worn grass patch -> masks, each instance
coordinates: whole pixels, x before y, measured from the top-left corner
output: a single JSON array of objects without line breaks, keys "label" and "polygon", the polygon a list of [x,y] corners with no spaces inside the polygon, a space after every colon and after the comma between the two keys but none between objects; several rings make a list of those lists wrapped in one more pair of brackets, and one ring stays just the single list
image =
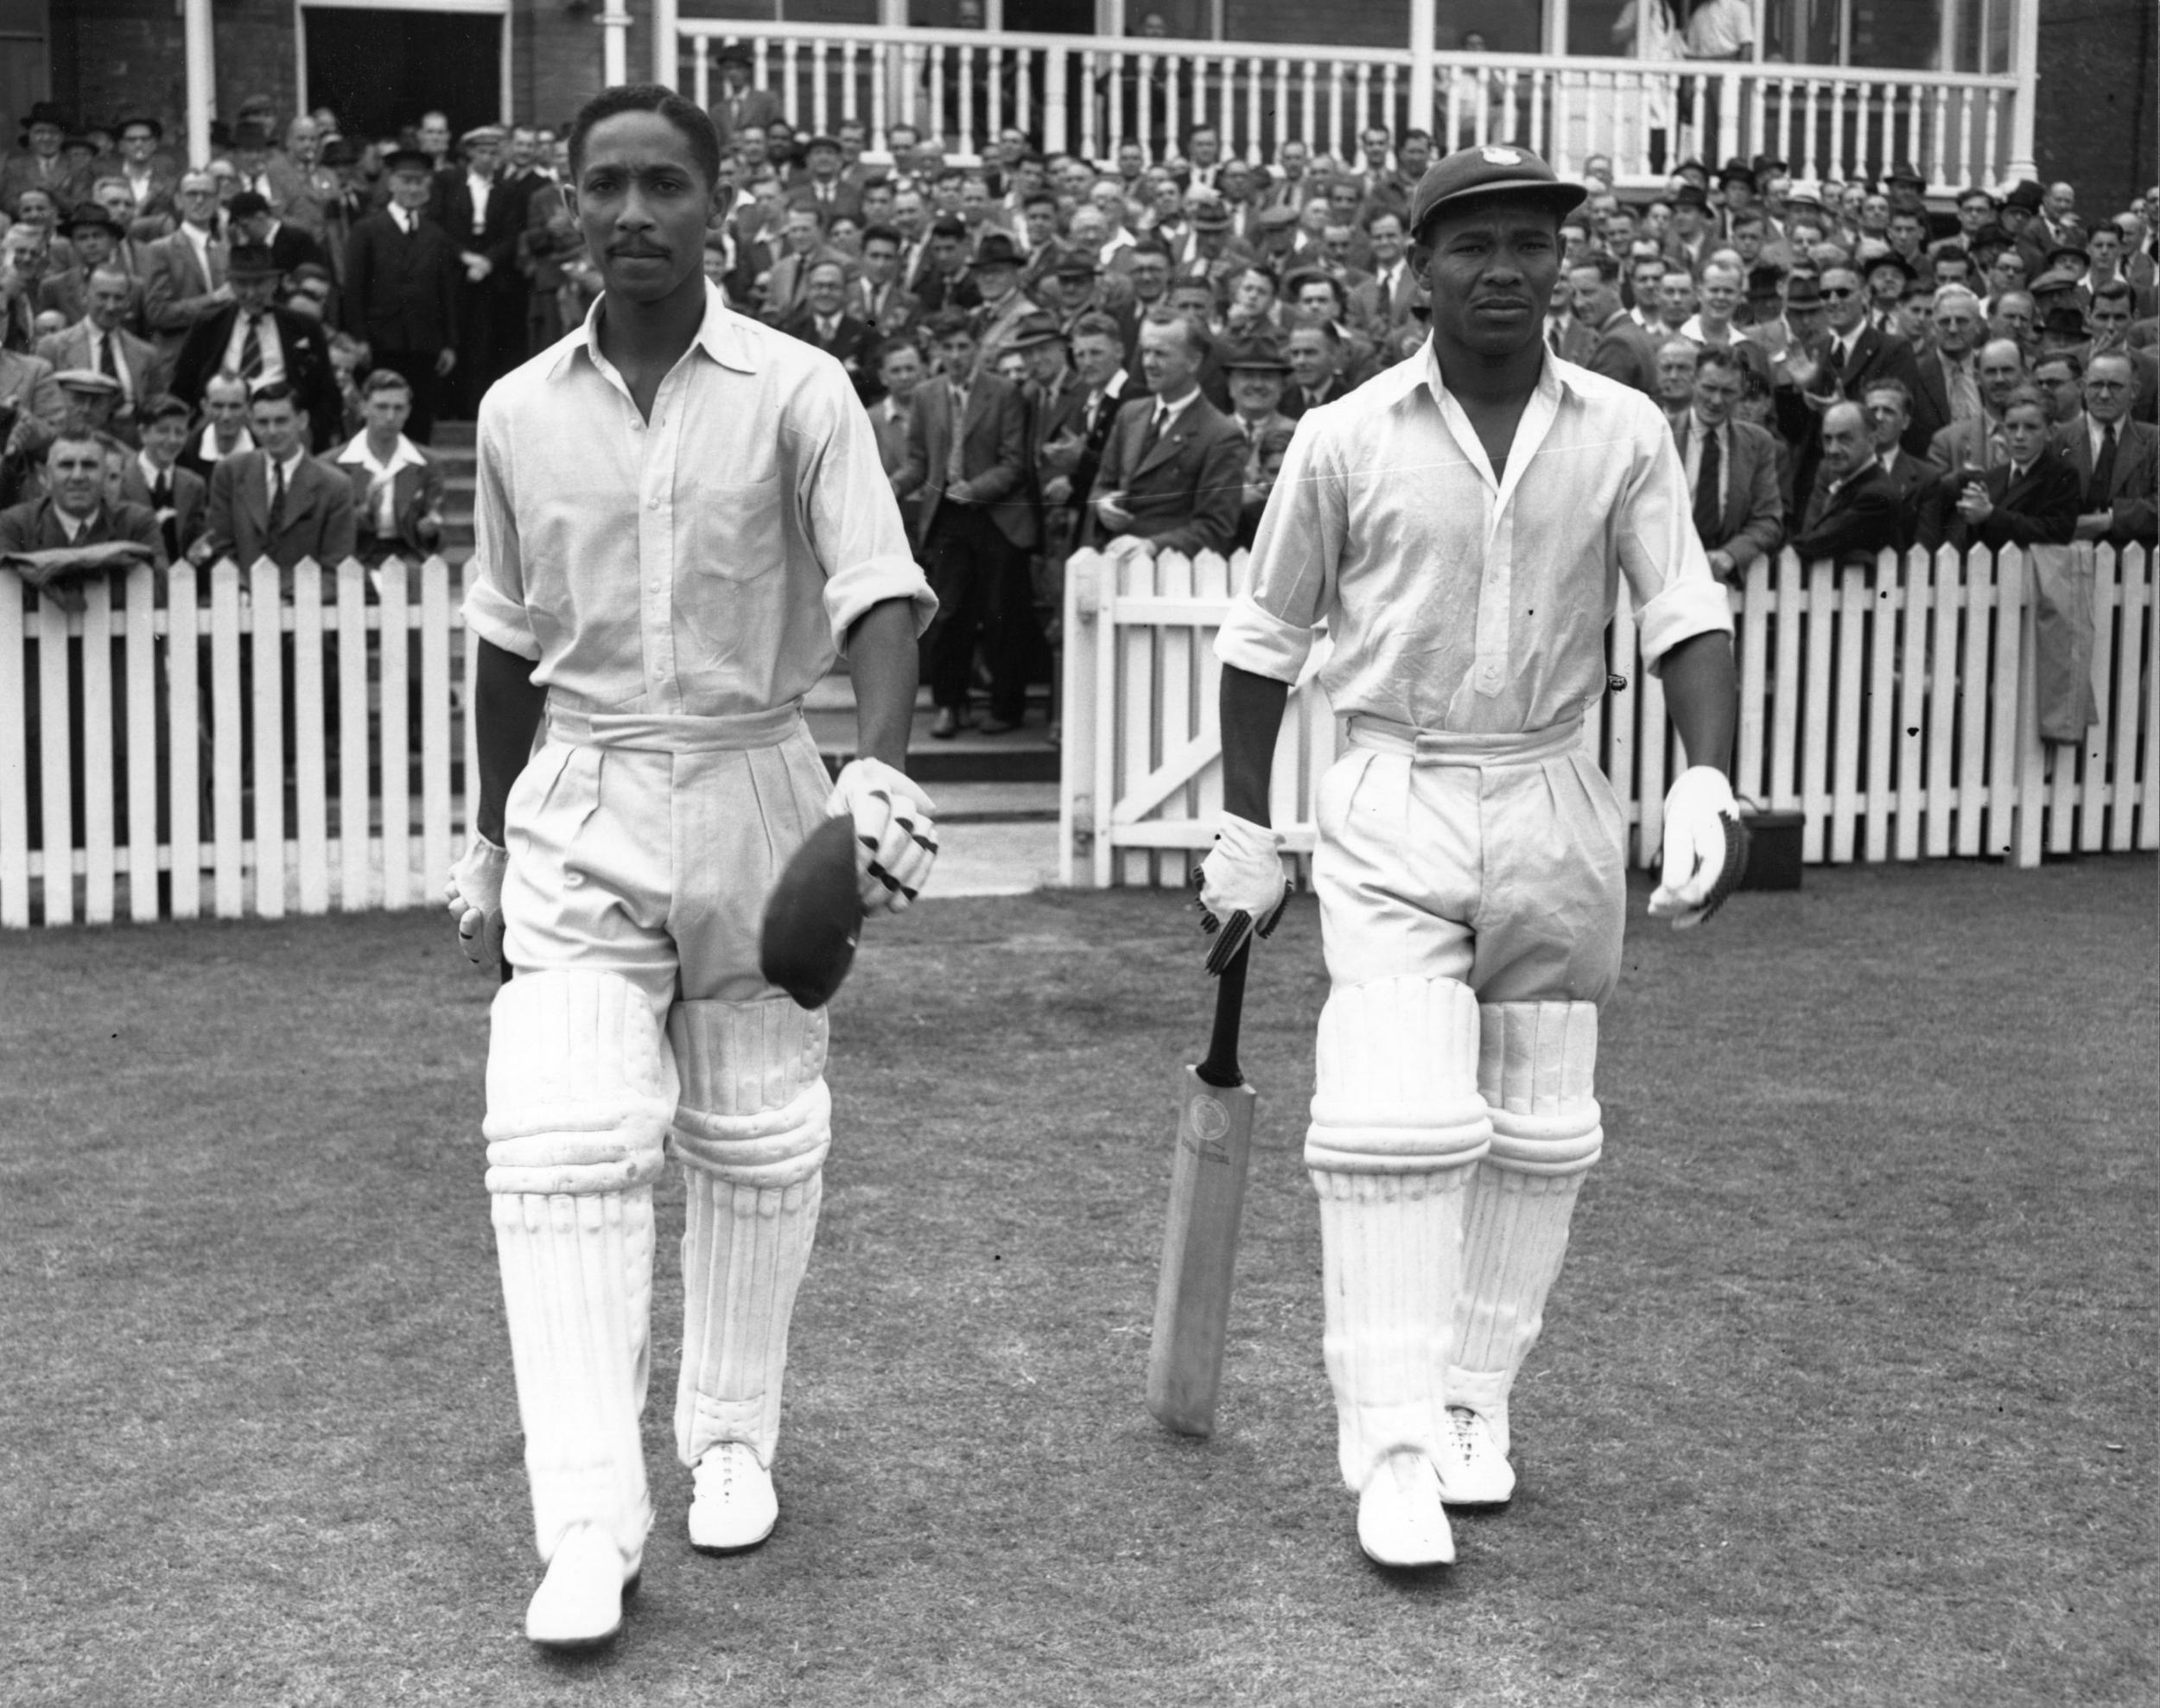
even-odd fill
[{"label": "worn grass patch", "polygon": [[1245,1060],[1263,1098],[1220,1435],[1204,1444],[1166,1437],[1140,1406],[1175,1072],[1204,1042],[1201,941],[1173,897],[1111,893],[930,904],[874,932],[835,1012],[835,1142],[817,1252],[797,1314],[774,1540],[732,1563],[690,1554],[668,1427],[679,1324],[680,1184],[665,1185],[648,1454],[661,1513],[632,1627],[613,1654],[575,1666],[536,1658],[518,1634],[535,1570],[477,1136],[487,995],[435,915],[15,935],[0,944],[0,1698],[10,1703],[1909,1704],[2144,1703],[2154,1697],[2154,933],[2150,861],[2093,860],[2023,873],[1969,864],[1810,873],[1803,894],[1739,897],[1711,930],[1677,937],[1637,917],[1600,1067],[1609,1144],[1515,1414],[1524,1490],[1506,1516],[1458,1523],[1459,1565],[1427,1581],[1391,1581],[1357,1554],[1320,1361],[1318,1227],[1298,1159],[1323,975],[1312,904],[1299,904],[1254,979]]}]

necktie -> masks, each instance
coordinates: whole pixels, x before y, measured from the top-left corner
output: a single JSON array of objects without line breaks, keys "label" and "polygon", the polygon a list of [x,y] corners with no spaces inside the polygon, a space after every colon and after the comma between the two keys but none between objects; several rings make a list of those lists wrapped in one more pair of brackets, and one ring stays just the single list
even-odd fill
[{"label": "necktie", "polygon": [[2100,448],[2093,462],[2092,477],[2087,486],[2086,499],[2088,508],[2095,510],[2109,507],[2111,492],[2118,447],[2115,426],[2111,423],[2104,428]]},{"label": "necktie", "polygon": [[259,315],[250,314],[248,317],[242,346],[240,372],[244,380],[251,382],[259,376],[264,364],[259,332]]},{"label": "necktie", "polygon": [[1721,477],[1721,453],[1718,435],[1714,430],[1702,430],[1696,486],[1693,498],[1693,519],[1699,537],[1706,548],[1721,542],[1717,540],[1720,520],[1719,491]]},{"label": "necktie", "polygon": [[1144,462],[1157,444],[1169,418],[1170,411],[1166,405],[1159,404],[1152,416],[1140,445],[1139,460]]},{"label": "necktie", "polygon": [[273,538],[283,528],[286,492],[284,468],[283,463],[274,463],[272,488],[267,518],[267,531]]},{"label": "necktie", "polygon": [[965,479],[962,441],[968,403],[967,394],[956,385],[951,390],[951,431],[946,463],[945,483],[948,489],[961,483]]},{"label": "necktie", "polygon": [[96,333],[99,344],[98,371],[117,381],[120,378],[112,346],[112,335],[108,332],[100,331]]},{"label": "necktie", "polygon": [[161,471],[151,488],[153,505],[160,518],[162,533],[169,560],[176,560],[179,554],[176,513],[173,507],[171,476],[169,471]]}]

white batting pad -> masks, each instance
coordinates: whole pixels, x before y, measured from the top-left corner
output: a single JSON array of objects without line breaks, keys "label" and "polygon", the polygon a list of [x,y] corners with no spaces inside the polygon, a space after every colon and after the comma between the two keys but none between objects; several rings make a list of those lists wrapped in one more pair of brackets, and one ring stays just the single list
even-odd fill
[{"label": "white batting pad", "polygon": [[672,1065],[647,1003],[633,987],[614,975],[550,972],[520,976],[499,992],[494,1007],[488,1070],[487,1174],[534,1508],[536,1547],[545,1562],[572,1525],[594,1523],[612,1535],[630,1571],[637,1568],[651,1517],[638,1428],[647,1387],[653,1222],[651,1184],[663,1165],[664,1134],[676,1084]]},{"label": "white batting pad", "polygon": [[1479,1081],[1490,1109],[1493,1135],[1490,1151],[1472,1176],[1465,1213],[1464,1273],[1456,1301],[1454,1349],[1447,1381],[1449,1403],[1471,1407],[1483,1417],[1502,1454],[1510,1451],[1507,1400],[1515,1380],[1541,1330],[1544,1305],[1562,1267],[1574,1204],[1583,1178],[1602,1151],[1601,1111],[1592,1094],[1598,1036],[1597,1006],[1590,1003],[1522,1002],[1484,1006]]},{"label": "white batting pad", "polygon": [[1337,1406],[1339,1465],[1347,1486],[1359,1492],[1387,1454],[1407,1448],[1439,1464],[1446,1431],[1442,1387],[1459,1267],[1464,1185],[1492,1134],[1477,1085],[1478,1011],[1472,994],[1458,981],[1400,979],[1336,988],[1321,1013],[1316,1057],[1316,1086],[1305,1155],[1320,1203],[1325,1314],[1324,1353]]},{"label": "white batting pad", "polygon": [[685,1301],[684,1343],[676,1415],[678,1457],[691,1466],[721,1440],[746,1443],[768,1469],[777,1444],[789,1324],[814,1237],[821,1196],[821,1169],[829,1142],[830,1097],[823,1076],[827,1017],[784,999],[748,1003],[701,1001],[678,1004],[669,1029],[683,1074],[673,1141],[685,1168],[687,1215],[683,1251]]}]

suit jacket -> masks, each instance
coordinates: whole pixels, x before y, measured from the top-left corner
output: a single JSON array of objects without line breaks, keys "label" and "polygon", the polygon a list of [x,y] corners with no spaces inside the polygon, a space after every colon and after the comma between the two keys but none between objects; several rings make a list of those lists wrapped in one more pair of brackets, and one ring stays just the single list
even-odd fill
[{"label": "suit jacket", "polygon": [[440,535],[432,542],[422,538],[419,525],[422,518],[431,516],[442,519],[446,483],[442,463],[422,448],[424,463],[417,467],[410,464],[398,467],[391,478],[395,530],[388,537],[378,532],[376,509],[370,498],[372,477],[369,468],[361,461],[340,460],[329,467],[350,481],[356,540],[363,556],[393,553],[422,556],[440,548]]},{"label": "suit jacket", "polygon": [[270,186],[270,201],[280,222],[321,243],[327,236],[327,214],[328,207],[342,197],[342,184],[336,172],[322,165],[303,167],[282,153],[270,158],[264,171]]},{"label": "suit jacket", "polygon": [[[87,276],[80,267],[48,276],[41,281],[37,293],[38,311],[58,310],[72,324],[84,318],[89,308]],[[133,283],[123,323],[131,328],[142,323],[143,285],[138,279]],[[117,253],[107,266],[127,270]]]},{"label": "suit jacket", "polygon": [[1077,409],[1075,419],[1083,434],[1081,455],[1071,474],[1072,490],[1071,507],[1077,520],[1083,519],[1089,498],[1105,449],[1123,403],[1145,392],[1145,385],[1130,372],[1122,371],[1112,379],[1090,429],[1087,423],[1087,401],[1084,390]]},{"label": "suit jacket", "polygon": [[[884,473],[897,489],[905,473],[912,411],[912,400],[903,403],[888,395],[869,406],[869,415]],[[898,500],[911,542],[917,537],[916,524],[919,505],[912,492]]]},{"label": "suit jacket", "polygon": [[[133,503],[104,503],[74,541],[69,542],[49,497],[22,503],[0,511],[0,555],[61,549],[70,544],[88,545],[133,540],[154,549],[156,568],[164,568],[167,561],[155,512]],[[116,574],[111,578],[116,584],[124,577]]]},{"label": "suit jacket", "polygon": [[[439,194],[430,206],[457,254],[470,251],[486,256],[492,270],[476,289],[499,292],[517,277],[514,265],[517,241],[522,229],[525,208],[515,188],[497,180],[491,184],[480,226],[475,230],[473,194],[468,176],[462,171],[437,176]],[[458,278],[465,277],[461,262]]]},{"label": "suit jacket", "polygon": [[1917,545],[1931,553],[1942,543],[1942,481],[1947,471],[1941,465],[1904,452],[1901,447],[1894,466],[1884,470],[1899,494],[1901,514],[1898,549],[1902,554]]},{"label": "suit jacket", "polygon": [[435,352],[455,345],[457,332],[457,284],[463,276],[455,246],[442,228],[422,218],[408,237],[388,211],[378,211],[356,223],[347,246],[340,314],[346,331],[366,341],[375,352]]},{"label": "suit jacket", "polygon": [[1300,419],[1308,410],[1337,400],[1355,389],[1343,375],[1337,374],[1318,399],[1309,399],[1304,389],[1293,378],[1286,382],[1281,400],[1278,406],[1280,412],[1293,422]]},{"label": "suit jacket", "polygon": [[1803,563],[1828,559],[1842,564],[1856,561],[1871,565],[1879,551],[1897,547],[1901,521],[1901,507],[1896,486],[1877,463],[1871,462],[1867,468],[1833,492],[1826,482],[1819,482],[1810,496],[1801,527],[1789,543]]},{"label": "suit jacket", "polygon": [[787,206],[809,206],[823,213],[828,225],[834,218],[842,214],[860,220],[861,214],[861,198],[860,187],[843,178],[835,181],[829,200],[820,197],[814,181],[805,178],[801,183],[792,186],[785,194],[785,202]]},{"label": "suit jacket", "polygon": [[[317,448],[326,446],[342,422],[342,398],[329,357],[327,334],[320,324],[279,307],[268,310],[278,332],[288,379],[313,428],[313,441]],[[240,313],[238,303],[227,303],[197,323],[187,334],[172,368],[173,393],[192,405],[200,406],[206,382],[218,372]]]},{"label": "suit jacket", "polygon": [[849,283],[847,311],[869,326],[880,339],[903,334],[917,323],[920,303],[896,280],[881,289],[873,286],[867,279],[857,278]]},{"label": "suit jacket", "polygon": [[848,258],[842,252],[823,245],[803,255],[791,251],[780,253],[769,263],[761,319],[778,328],[807,307],[800,298],[810,267],[816,264],[835,259],[848,264]]},{"label": "suit jacket", "polygon": [[2104,541],[2119,548],[2136,542],[2150,547],[2160,543],[2160,511],[2155,505],[2160,492],[2160,431],[2143,423],[2126,420],[2119,423],[2113,473],[2106,494],[2092,492],[2093,464],[2089,422],[2082,417],[2057,429],[2057,441],[2078,478],[2081,513],[2108,510],[2112,519]]},{"label": "suit jacket", "polygon": [[[172,517],[160,519],[162,537],[168,561],[183,556],[206,526],[207,483],[200,475],[176,465],[172,471]],[[158,517],[150,487],[143,474],[139,457],[128,457],[122,473],[121,495],[124,501],[149,509],[154,517]]]},{"label": "suit jacket", "polygon": [[1995,550],[2007,545],[2068,544],[2074,537],[2082,496],[2078,474],[2059,444],[2050,442],[2022,476],[2015,476],[2007,455],[1987,468],[1984,478],[1994,510],[1979,524],[1968,524],[1956,508],[1958,491],[1950,489],[1960,478],[1954,471],[1944,479],[1944,524],[1946,543],[1961,550],[1978,544]]},{"label": "suit jacket", "polygon": [[1632,386],[1654,400],[1659,398],[1656,346],[1648,333],[1624,311],[1616,311],[1612,317],[1598,328],[1590,365],[1591,370]]},{"label": "suit jacket", "polygon": [[[152,344],[122,329],[113,333],[118,360],[127,372],[133,398],[138,406],[162,390],[165,365]],[[92,352],[92,328],[86,319],[41,340],[36,353],[59,371],[96,367]]]},{"label": "suit jacket", "polygon": [[[969,389],[966,417],[959,425],[962,478],[969,483],[973,503],[984,506],[1008,542],[1020,549],[1032,549],[1037,539],[1034,510],[1028,483],[1026,407],[1020,391],[998,376],[977,375]],[[898,491],[904,496],[919,494],[918,542],[926,542],[944,500],[944,476],[955,429],[950,386],[941,375],[926,378],[915,390],[905,468]]]},{"label": "suit jacket", "polygon": [[1915,352],[1911,427],[1903,442],[1917,454],[1922,454],[1940,433],[1953,423],[1952,406],[1940,359],[1933,350]]},{"label": "suit jacket", "polygon": [[214,238],[209,245],[210,271],[206,274],[186,232],[177,230],[149,245],[149,270],[144,279],[143,313],[145,325],[168,365],[175,359],[185,339],[197,323],[222,305],[213,300],[212,292],[224,284],[225,243]]},{"label": "suit jacket", "polygon": [[1248,426],[1239,417],[1229,418],[1245,441],[1246,453],[1242,473],[1244,490],[1241,493],[1240,517],[1236,545],[1250,545],[1296,429],[1296,423],[1279,410]]},{"label": "suit jacket", "polygon": [[920,281],[910,286],[919,304],[921,317],[926,321],[949,307],[971,311],[982,306],[980,290],[971,276],[964,273],[951,280],[931,268],[926,268]]},{"label": "suit jacket", "polygon": [[782,323],[779,331],[833,355],[847,370],[859,397],[867,403],[881,394],[871,355],[879,340],[868,325],[842,311],[829,342],[818,335],[816,316],[806,308],[799,309]]},{"label": "suit jacket", "polygon": [[724,89],[707,111],[725,148],[736,130],[742,128],[764,129],[785,116],[778,95],[768,89],[746,87],[738,97],[730,97]]},{"label": "suit jacket", "polygon": [[316,236],[295,223],[281,219],[269,245],[272,260],[288,277],[297,267],[311,264],[329,270],[328,258]]},{"label": "suit jacket", "polygon": [[1382,337],[1412,319],[1411,309],[1417,300],[1419,286],[1412,267],[1406,257],[1393,294],[1382,302],[1382,288],[1377,276],[1362,281],[1350,293],[1347,314],[1353,324],[1358,325]]},{"label": "suit jacket", "polygon": [[[1723,549],[1733,559],[1736,579],[1743,579],[1750,563],[1776,550],[1784,533],[1776,442],[1768,430],[1748,422],[1731,420],[1725,428],[1728,462],[1724,479],[1725,495],[1715,530],[1701,537],[1705,550]],[[1676,441],[1684,465],[1688,445],[1684,438]],[[1683,426],[1687,432],[1694,430],[1692,414]]]},{"label": "suit jacket", "polygon": [[1121,408],[1090,492],[1086,522],[1092,544],[1109,541],[1094,509],[1095,500],[1109,492],[1122,492],[1122,504],[1134,518],[1126,531],[1153,541],[1158,549],[1192,554],[1207,549],[1227,554],[1234,546],[1242,505],[1247,440],[1236,428],[1202,395],[1191,400],[1144,457],[1140,449],[1157,403],[1153,397],[1136,398]]},{"label": "suit jacket", "polygon": [[206,534],[213,560],[230,556],[245,568],[266,556],[280,567],[283,590],[290,594],[293,567],[303,557],[312,558],[325,572],[331,572],[355,550],[356,538],[353,488],[342,470],[302,455],[288,485],[281,524],[273,535],[270,528],[267,454],[257,449],[219,460],[211,477]]},{"label": "suit jacket", "polygon": [[1952,424],[1938,431],[1929,441],[1926,458],[1952,474],[1962,468],[1985,468],[2005,459],[1998,426],[1992,416],[1985,416]]}]

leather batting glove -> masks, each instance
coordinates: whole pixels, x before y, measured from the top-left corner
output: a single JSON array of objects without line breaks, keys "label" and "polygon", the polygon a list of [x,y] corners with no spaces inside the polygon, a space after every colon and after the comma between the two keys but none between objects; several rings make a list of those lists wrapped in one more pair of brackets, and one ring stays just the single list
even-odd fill
[{"label": "leather batting glove", "polygon": [[1271,933],[1286,898],[1287,879],[1280,852],[1283,840],[1279,831],[1224,812],[1214,843],[1196,873],[1204,929],[1212,932],[1222,927],[1222,935],[1210,956],[1210,971],[1217,971],[1232,957],[1257,923],[1260,937]]},{"label": "leather batting glove", "polygon": [[842,768],[828,804],[829,816],[851,815],[855,825],[861,901],[866,913],[904,911],[924,886],[939,848],[932,800],[922,788],[901,771],[874,759],[857,759]]},{"label": "leather batting glove", "polygon": [[506,850],[476,834],[465,854],[452,869],[445,889],[447,905],[456,924],[461,948],[476,967],[490,971],[500,967],[504,927],[501,896],[507,860]]},{"label": "leather batting glove", "polygon": [[1681,772],[1666,796],[1661,878],[1649,903],[1651,916],[1671,918],[1675,930],[1689,929],[1709,918],[1738,881],[1745,865],[1746,835],[1727,777],[1712,766],[1693,766]]}]

